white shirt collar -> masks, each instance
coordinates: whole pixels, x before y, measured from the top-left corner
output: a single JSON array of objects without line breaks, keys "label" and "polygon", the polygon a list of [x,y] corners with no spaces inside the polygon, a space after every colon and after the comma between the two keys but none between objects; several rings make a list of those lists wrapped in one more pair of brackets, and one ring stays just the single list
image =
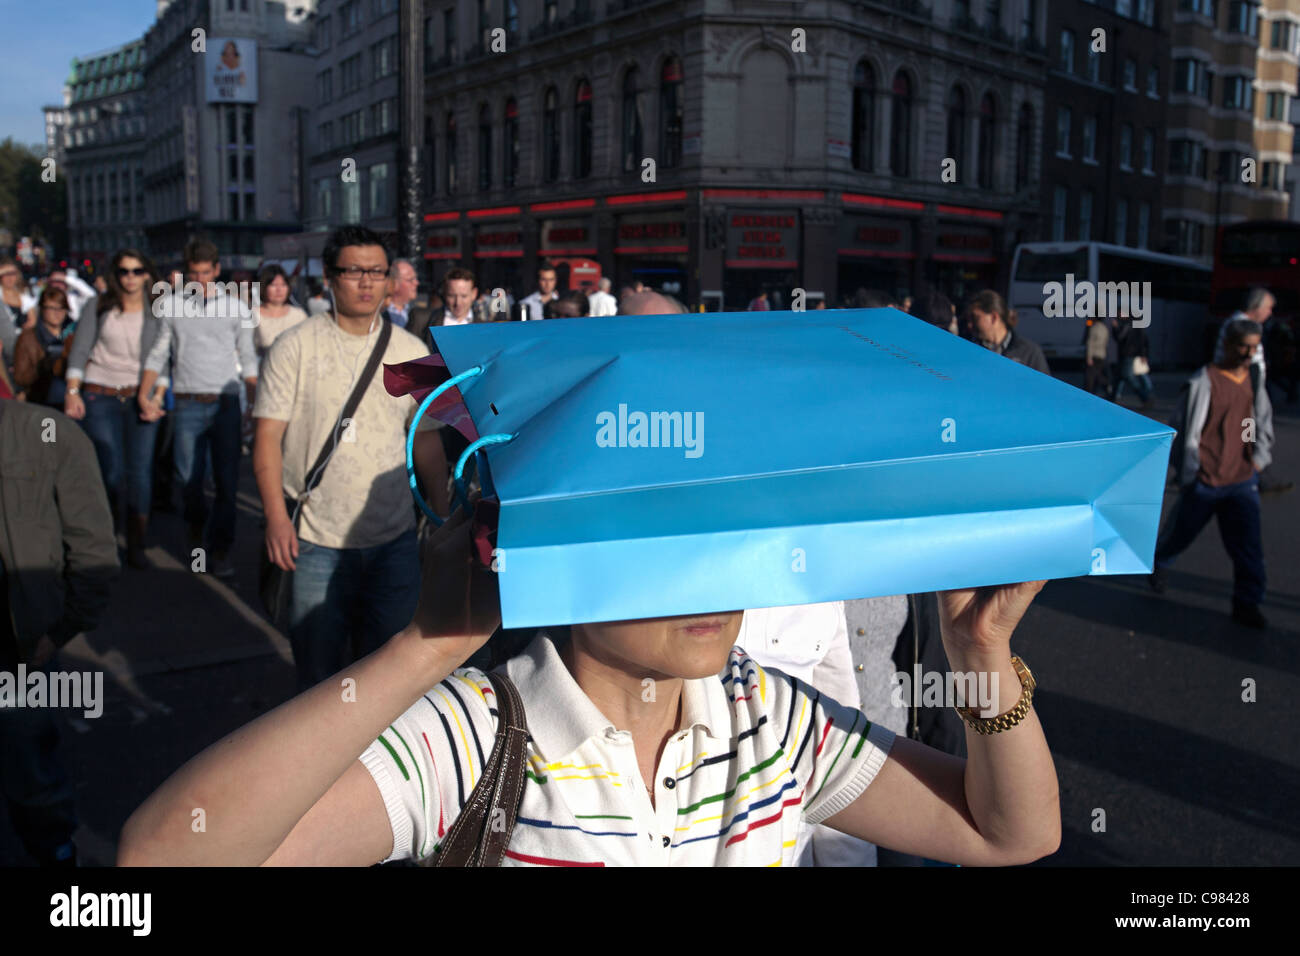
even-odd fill
[{"label": "white shirt collar", "polygon": [[[546,632],[540,632],[523,652],[505,663],[506,674],[518,688],[525,705],[528,730],[539,750],[548,761],[562,760],[590,738],[603,738],[619,730],[598,709],[576,683],[560,656],[554,640]],[[721,680],[715,677],[682,681],[682,726],[677,730],[689,730],[699,725],[707,735],[715,739],[728,739],[733,722],[728,696]]]},{"label": "white shirt collar", "polygon": [[472,323],[472,311],[466,314],[463,319],[457,319],[449,309],[444,309],[444,325],[463,325]]}]

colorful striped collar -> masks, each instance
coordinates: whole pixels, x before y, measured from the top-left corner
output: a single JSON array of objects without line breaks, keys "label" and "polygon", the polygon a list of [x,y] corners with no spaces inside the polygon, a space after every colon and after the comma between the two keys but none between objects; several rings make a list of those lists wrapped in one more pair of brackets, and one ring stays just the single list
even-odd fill
[{"label": "colorful striped collar", "polygon": [[[541,754],[547,761],[563,761],[586,741],[618,730],[598,709],[575,682],[560,656],[554,641],[547,632],[540,632],[524,651],[505,663],[506,674],[518,688],[524,703],[529,733]],[[682,730],[700,727],[709,737],[719,740],[729,740],[733,722],[727,694],[722,682],[715,677],[683,681]]]}]

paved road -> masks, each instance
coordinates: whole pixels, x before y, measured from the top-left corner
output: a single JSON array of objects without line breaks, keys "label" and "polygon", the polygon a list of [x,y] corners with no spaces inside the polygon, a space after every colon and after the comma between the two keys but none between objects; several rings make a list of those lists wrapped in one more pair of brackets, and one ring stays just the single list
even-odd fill
[{"label": "paved road", "polygon": [[[1021,626],[1016,647],[1033,668],[1041,686],[1035,701],[1054,753],[1061,785],[1065,840],[1051,864],[1240,865],[1300,863],[1300,823],[1292,806],[1300,787],[1300,734],[1296,733],[1300,680],[1300,492],[1263,498],[1265,550],[1269,563],[1268,632],[1241,629],[1229,619],[1230,565],[1216,534],[1208,528],[1170,575],[1168,593],[1154,596],[1140,578],[1082,578],[1050,582]],[[256,593],[259,509],[247,459],[243,470],[236,559],[238,576],[231,587],[188,569],[182,522],[172,515],[156,516],[152,571],[125,570],[103,626],[65,649],[64,669],[106,669],[104,716],[93,721],[60,714],[65,758],[77,780],[82,825],[77,838],[86,864],[111,864],[120,827],[132,810],[171,772],[207,745],[285,699],[294,687],[287,642],[260,617]],[[1300,479],[1300,408],[1278,410],[1279,472]],[[0,866],[27,861],[0,806]],[[1156,417],[1168,412],[1181,377],[1158,376]],[[1257,703],[1242,702],[1242,682],[1250,678],[1257,686]]]}]

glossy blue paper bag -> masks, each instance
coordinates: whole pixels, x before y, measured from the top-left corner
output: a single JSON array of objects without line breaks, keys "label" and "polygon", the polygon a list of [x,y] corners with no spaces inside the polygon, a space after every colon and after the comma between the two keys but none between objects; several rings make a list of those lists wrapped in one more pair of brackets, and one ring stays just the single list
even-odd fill
[{"label": "glossy blue paper bag", "polygon": [[500,506],[498,565],[504,626],[513,627],[628,619],[796,604],[1101,573],[1149,572],[1173,433],[1169,428],[990,352],[893,309],[621,317],[432,328],[438,356],[390,369],[390,390],[420,393],[417,373],[430,373],[422,389],[479,365],[482,371],[442,397],[431,412],[474,438],[491,433],[516,436],[484,451]]}]

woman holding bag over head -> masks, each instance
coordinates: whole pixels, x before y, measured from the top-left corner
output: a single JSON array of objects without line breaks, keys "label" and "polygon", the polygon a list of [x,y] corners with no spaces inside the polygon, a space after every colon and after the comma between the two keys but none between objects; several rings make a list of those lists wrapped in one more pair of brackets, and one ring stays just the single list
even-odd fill
[{"label": "woman holding bag over head", "polygon": [[[889,732],[776,670],[763,670],[734,645],[741,611],[571,626],[539,635],[500,669],[522,696],[529,741],[521,801],[483,830],[483,841],[499,840],[510,865],[790,865],[799,822],[821,823],[887,847],[966,865],[1023,864],[1056,851],[1062,830],[1054,765],[1031,703],[1034,679],[1009,649],[1012,632],[1043,582],[944,592],[941,603],[943,639],[953,671],[997,672],[996,718],[967,714],[969,760],[951,757]],[[434,859],[456,841],[456,823],[489,762],[500,702],[486,673],[460,665],[487,642],[501,620],[490,541],[461,509],[425,545],[420,604],[411,623],[370,655],[208,748],[168,779],[129,819],[120,837],[120,865],[375,864],[385,859]],[[193,807],[201,805],[220,827],[198,835],[190,827]],[[350,679],[363,693],[339,694]]]},{"label": "woman holding bag over head", "polygon": [[[126,511],[127,563],[136,568],[150,567],[144,555],[144,541],[151,506],[153,453],[159,419],[165,414],[158,406],[148,414],[141,412],[136,399],[144,362],[159,333],[162,321],[155,313],[154,285],[160,281],[151,261],[135,249],[124,249],[114,254],[108,274],[108,291],[83,309],[68,361],[64,410],[69,417],[83,421],[85,430],[92,439],[115,516]],[[166,390],[165,378],[157,385],[158,396]],[[119,489],[125,479],[125,510]]]}]

